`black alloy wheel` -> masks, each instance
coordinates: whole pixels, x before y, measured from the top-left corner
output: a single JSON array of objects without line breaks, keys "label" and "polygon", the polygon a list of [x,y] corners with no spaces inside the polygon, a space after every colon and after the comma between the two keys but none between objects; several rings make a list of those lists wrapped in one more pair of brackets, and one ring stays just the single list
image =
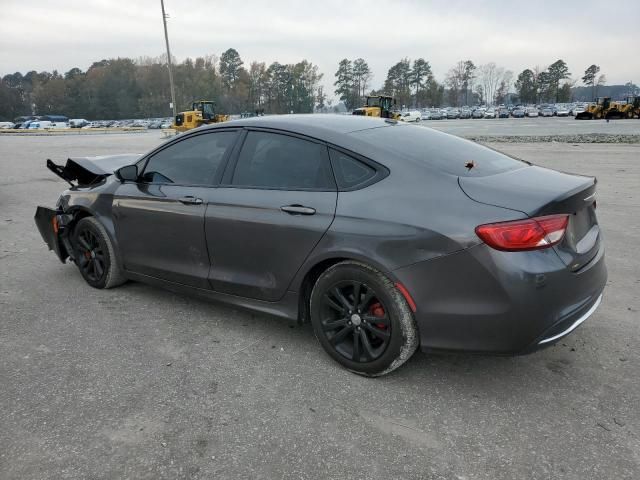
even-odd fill
[{"label": "black alloy wheel", "polygon": [[71,240],[74,250],[74,262],[78,267],[82,276],[89,285],[95,288],[112,288],[125,282],[126,278],[118,265],[114,246],[103,225],[95,217],[86,217],[79,220],[74,229]]},{"label": "black alloy wheel", "polygon": [[379,376],[391,372],[407,361],[418,347],[419,339],[415,318],[404,296],[386,275],[368,265],[356,261],[346,260],[332,266],[320,275],[313,288],[310,299],[311,322],[317,339],[329,356],[352,372],[367,376]]},{"label": "black alloy wheel", "polygon": [[85,278],[91,283],[98,283],[105,276],[107,268],[107,259],[103,247],[101,246],[97,236],[90,228],[84,227],[79,230],[76,235],[77,261],[78,266]]},{"label": "black alloy wheel", "polygon": [[354,362],[368,362],[378,359],[384,352],[388,345],[391,334],[391,324],[384,305],[372,287],[359,281],[343,281],[338,283],[324,293],[322,301],[323,305],[321,322],[323,334],[339,354]]}]

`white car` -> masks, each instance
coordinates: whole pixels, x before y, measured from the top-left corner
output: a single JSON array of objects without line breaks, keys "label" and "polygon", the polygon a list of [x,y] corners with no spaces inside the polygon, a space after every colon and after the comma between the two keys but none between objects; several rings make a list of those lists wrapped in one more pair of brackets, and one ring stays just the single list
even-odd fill
[{"label": "white car", "polygon": [[571,115],[574,116],[575,116],[585,111],[585,107],[581,105],[580,106],[576,106],[572,108]]},{"label": "white car", "polygon": [[491,108],[490,108],[485,111],[483,116],[484,116],[485,119],[495,119],[496,117],[496,113],[495,109]]},{"label": "white car", "polygon": [[69,124],[71,128],[81,128],[89,124],[91,122],[89,122],[85,119],[69,119]]},{"label": "white car", "polygon": [[52,122],[50,121],[34,121],[29,124],[28,128],[29,130],[42,129],[47,129],[52,128]]},{"label": "white car", "polygon": [[16,125],[12,122],[0,122],[0,129],[13,129],[15,126]]},{"label": "white car", "polygon": [[539,115],[538,109],[534,107],[529,107],[531,108],[527,108],[525,115],[528,117],[538,117]]},{"label": "white car", "polygon": [[412,110],[414,111],[410,111],[402,112],[401,115],[400,120],[406,122],[420,122],[421,120],[421,113],[416,110]]}]

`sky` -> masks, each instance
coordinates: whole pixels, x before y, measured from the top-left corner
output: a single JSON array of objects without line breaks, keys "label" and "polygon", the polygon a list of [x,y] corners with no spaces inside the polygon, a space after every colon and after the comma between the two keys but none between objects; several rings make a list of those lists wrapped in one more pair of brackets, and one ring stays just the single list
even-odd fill
[{"label": "sky", "polygon": [[[320,1],[268,0],[165,0],[172,55],[178,59],[221,53],[231,46],[238,51],[247,67],[251,61],[293,63],[306,59],[319,66],[326,92],[332,94],[338,62],[343,58],[364,58],[373,70],[372,88],[380,88],[390,67],[404,57],[423,58],[429,62],[437,80],[442,81],[450,68],[459,60],[471,59],[476,65],[492,62],[517,74],[525,68],[545,67],[560,58],[566,61],[573,78],[579,80],[586,68],[593,63],[599,65],[609,84],[640,83],[640,63],[638,55],[640,44],[640,0],[368,0],[324,0]],[[85,70],[94,62],[104,58],[158,56],[165,51],[160,0],[0,0],[0,75],[31,70],[64,72],[75,66]]]}]

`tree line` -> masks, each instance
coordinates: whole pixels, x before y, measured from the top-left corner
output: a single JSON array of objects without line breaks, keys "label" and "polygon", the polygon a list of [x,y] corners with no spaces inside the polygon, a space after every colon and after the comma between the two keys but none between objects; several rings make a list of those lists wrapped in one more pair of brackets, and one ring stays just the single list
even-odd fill
[{"label": "tree line", "polygon": [[[94,63],[85,71],[75,67],[65,73],[31,71],[23,75],[19,72],[3,76],[0,83],[0,118],[11,119],[23,115],[64,114],[71,118],[108,119],[163,117],[172,115],[169,106],[170,88],[165,56],[154,58],[146,57],[137,59],[123,58],[104,60]],[[219,111],[234,113],[259,110],[269,113],[311,113],[318,105],[323,106],[325,97],[319,84],[322,77],[317,66],[304,59],[294,64],[251,62],[247,68],[236,50],[230,47],[219,58],[213,55],[173,63],[173,69],[177,109],[183,110],[189,107],[192,101],[201,99],[214,100]]]},{"label": "tree line", "polygon": [[[478,105],[482,104],[493,105],[512,103],[534,104],[547,102],[556,103],[567,103],[574,100],[590,101],[598,96],[598,92],[606,83],[606,78],[595,64],[588,67],[581,78],[583,84],[592,90],[586,99],[582,88],[576,86],[578,80],[572,80],[566,61],[559,59],[545,68],[536,67],[523,70],[514,81],[513,72],[492,62],[478,66],[471,60],[461,60],[449,69],[442,84],[435,80],[429,62],[422,58],[412,60],[404,58],[390,68],[380,90],[369,89],[372,79],[371,71],[366,61],[361,58],[350,60],[346,58],[340,61],[335,76],[335,93],[349,110],[364,104],[366,95],[384,94],[394,96],[399,106],[418,108],[427,107]],[[630,82],[623,87],[612,89],[616,96],[638,94],[638,87]]]},{"label": "tree line", "polygon": [[[366,60],[362,58],[341,60],[335,73],[334,92],[349,110],[363,105],[367,95],[384,94],[393,96],[399,105],[413,108],[486,104],[519,103],[568,102],[574,99],[574,92],[580,90],[580,98],[585,96],[584,89],[578,89],[565,62],[561,58],[545,68],[536,67],[524,69],[513,81],[513,72],[492,62],[476,66],[472,60],[460,60],[449,69],[442,84],[435,79],[429,62],[423,58],[411,59],[405,57],[390,67],[379,89],[372,88],[373,74]],[[170,116],[169,104],[170,92],[166,56],[133,58],[117,58],[95,62],[85,71],[75,67],[64,73],[31,71],[23,75],[19,72],[6,75],[0,80],[0,119],[9,120],[22,115],[64,114],[68,116],[93,119],[114,119]],[[309,113],[315,111],[330,111],[338,109],[319,84],[323,77],[317,66],[304,59],[294,64],[252,62],[246,66],[236,49],[230,48],[219,56],[211,55],[172,63],[178,110],[186,109],[194,99],[215,100],[219,112],[234,113],[262,111],[266,113]],[[589,101],[595,98],[606,83],[606,76],[600,73],[600,67],[594,64],[588,67],[581,78],[582,84],[590,89]],[[628,82],[624,90],[634,95],[638,87]]]}]

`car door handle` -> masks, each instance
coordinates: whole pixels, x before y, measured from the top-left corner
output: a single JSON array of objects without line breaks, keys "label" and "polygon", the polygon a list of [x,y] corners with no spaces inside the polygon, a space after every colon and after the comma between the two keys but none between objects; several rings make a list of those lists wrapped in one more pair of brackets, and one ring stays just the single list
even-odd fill
[{"label": "car door handle", "polygon": [[292,205],[282,206],[281,209],[282,211],[292,215],[312,215],[316,213],[316,210],[313,208],[304,206],[297,204]]},{"label": "car door handle", "polygon": [[192,196],[184,196],[186,197],[182,197],[178,200],[185,205],[201,205],[204,201],[200,198]]}]

